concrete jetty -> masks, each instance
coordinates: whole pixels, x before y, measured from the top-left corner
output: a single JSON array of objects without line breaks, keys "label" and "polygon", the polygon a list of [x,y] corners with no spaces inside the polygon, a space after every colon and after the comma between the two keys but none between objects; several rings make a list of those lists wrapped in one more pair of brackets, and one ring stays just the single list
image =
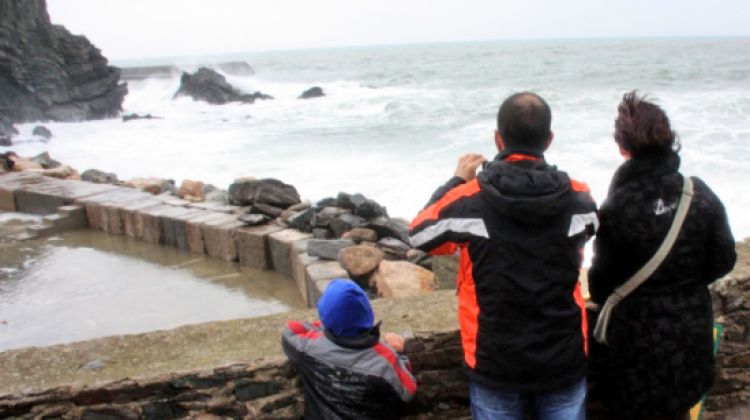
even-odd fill
[{"label": "concrete jetty", "polygon": [[203,66],[213,68],[219,71],[230,75],[243,76],[249,76],[255,73],[248,63],[241,61],[234,61],[230,62],[212,63],[197,65],[185,65],[181,66],[173,65],[141,66],[121,67],[121,79],[127,81],[135,81],[150,78],[170,78],[180,75],[182,71],[194,71]]},{"label": "concrete jetty", "polygon": [[53,234],[63,230],[87,227],[112,235],[124,235],[151,243],[175,247],[181,250],[233,262],[256,269],[273,270],[293,278],[299,287],[300,293],[309,306],[314,306],[322,291],[333,278],[348,276],[337,261],[323,261],[307,255],[306,244],[311,235],[277,225],[247,227],[237,219],[247,208],[207,202],[191,203],[168,194],[156,195],[132,188],[72,180],[63,180],[28,172],[9,172],[0,175],[0,210],[45,215],[42,225],[31,226],[26,237]]}]

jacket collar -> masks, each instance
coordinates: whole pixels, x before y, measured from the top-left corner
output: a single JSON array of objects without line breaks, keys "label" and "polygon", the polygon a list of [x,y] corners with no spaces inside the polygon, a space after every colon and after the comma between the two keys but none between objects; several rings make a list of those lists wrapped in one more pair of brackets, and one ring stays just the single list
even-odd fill
[{"label": "jacket collar", "polygon": [[666,155],[662,155],[642,157],[634,157],[628,160],[621,165],[614,174],[610,188],[610,193],[615,189],[626,183],[639,178],[656,177],[672,173],[677,173],[680,166],[680,157],[675,153],[670,153]]},{"label": "jacket collar", "polygon": [[495,157],[496,162],[497,161],[515,162],[520,161],[537,161],[539,160],[544,161],[544,157],[543,152],[531,150],[515,148],[506,148]]},{"label": "jacket collar", "polygon": [[336,335],[329,330],[324,328],[324,332],[327,338],[335,344],[341,347],[352,349],[364,349],[372,347],[379,342],[380,334],[380,320],[370,329],[356,336],[350,337],[340,336]]}]

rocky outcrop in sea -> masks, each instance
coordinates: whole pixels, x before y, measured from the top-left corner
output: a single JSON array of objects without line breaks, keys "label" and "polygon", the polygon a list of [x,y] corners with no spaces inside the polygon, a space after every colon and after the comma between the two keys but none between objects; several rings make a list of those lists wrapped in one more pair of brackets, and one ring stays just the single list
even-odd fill
[{"label": "rocky outcrop in sea", "polygon": [[2,0],[0,4],[0,113],[13,122],[24,122],[40,120],[73,121],[111,117],[118,114],[127,91],[127,85],[120,82],[120,72],[118,68],[108,65],[108,61],[86,37],[72,34],[61,25],[53,25],[47,13],[45,0]]},{"label": "rocky outcrop in sea", "polygon": [[185,73],[182,74],[180,87],[173,97],[188,96],[196,100],[204,101],[212,104],[218,105],[230,102],[252,103],[258,99],[273,99],[272,96],[258,92],[251,94],[243,93],[228,83],[225,77],[215,71],[205,67],[202,67],[193,74]]}]

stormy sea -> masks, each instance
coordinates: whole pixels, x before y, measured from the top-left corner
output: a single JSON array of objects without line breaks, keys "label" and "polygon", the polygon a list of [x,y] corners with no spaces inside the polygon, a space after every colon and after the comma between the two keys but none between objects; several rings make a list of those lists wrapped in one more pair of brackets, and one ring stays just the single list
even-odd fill
[{"label": "stormy sea", "polygon": [[[750,236],[750,196],[744,193],[750,172],[750,39],[744,38],[516,41],[278,51],[195,57],[173,57],[112,63],[121,67],[171,65],[190,72],[203,63],[246,61],[255,72],[240,76],[227,73],[228,82],[246,92],[260,91],[275,98],[248,104],[211,105],[185,97],[172,99],[180,83],[180,74],[129,81],[129,92],[123,105],[124,113],[150,114],[161,118],[124,122],[118,119],[70,123],[46,123],[55,136],[45,143],[30,134],[35,124],[21,124],[12,149],[21,155],[32,156],[43,151],[81,171],[92,168],[113,172],[121,179],[147,176],[201,180],[225,189],[237,176],[274,177],[296,186],[302,196],[315,201],[340,192],[360,192],[387,206],[390,216],[411,218],[424,204],[433,190],[452,175],[456,161],[462,153],[479,152],[491,159],[495,153],[492,139],[497,109],[504,97],[515,91],[532,90],[546,98],[553,109],[554,142],[546,158],[590,186],[597,201],[603,201],[613,172],[622,161],[612,137],[617,104],[624,93],[635,88],[656,100],[666,110],[681,141],[682,172],[703,178],[725,202],[736,239]],[[296,99],[311,86],[321,86],[326,96],[308,100]]]}]

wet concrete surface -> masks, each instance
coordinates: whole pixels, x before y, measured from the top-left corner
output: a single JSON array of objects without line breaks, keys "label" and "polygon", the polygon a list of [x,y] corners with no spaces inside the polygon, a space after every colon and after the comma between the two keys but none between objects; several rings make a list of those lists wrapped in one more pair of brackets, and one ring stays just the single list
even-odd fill
[{"label": "wet concrete surface", "polygon": [[122,236],[112,236],[91,230],[77,230],[42,239],[19,241],[13,238],[39,219],[32,216],[0,212],[0,352],[10,349],[72,342],[113,335],[130,334],[173,328],[187,324],[262,316],[304,307],[304,303],[292,279],[272,272],[251,269],[212,258],[179,251],[173,248],[149,244]]}]

